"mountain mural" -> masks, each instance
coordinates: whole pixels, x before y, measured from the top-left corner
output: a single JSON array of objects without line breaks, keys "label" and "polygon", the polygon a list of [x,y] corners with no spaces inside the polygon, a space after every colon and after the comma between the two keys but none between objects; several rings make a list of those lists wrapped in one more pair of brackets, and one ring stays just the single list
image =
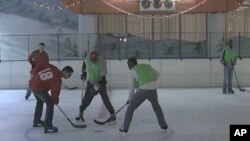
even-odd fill
[{"label": "mountain mural", "polygon": [[[53,26],[57,26],[69,28],[74,30],[78,30],[78,14],[72,12],[67,9],[57,10],[49,10],[44,8],[38,7],[31,3],[33,1],[29,0],[0,0],[0,13],[3,13],[16,15],[34,20]],[[49,0],[51,1],[45,0],[33,0],[36,2],[42,4],[46,4],[52,6],[59,6],[60,4],[58,0]]]}]

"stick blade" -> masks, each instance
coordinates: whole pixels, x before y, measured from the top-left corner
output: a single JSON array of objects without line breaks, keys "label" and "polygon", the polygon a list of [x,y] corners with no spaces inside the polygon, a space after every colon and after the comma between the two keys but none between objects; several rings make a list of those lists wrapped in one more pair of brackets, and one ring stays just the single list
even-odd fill
[{"label": "stick blade", "polygon": [[240,89],[240,91],[245,92],[247,90],[243,89]]},{"label": "stick blade", "polygon": [[73,127],[78,128],[86,128],[88,126],[84,124],[82,125],[78,125],[74,123],[68,118],[67,119]]},{"label": "stick blade", "polygon": [[79,87],[74,87],[70,88],[67,89],[71,90],[74,90],[78,88]]},{"label": "stick blade", "polygon": [[65,88],[69,90],[74,90],[78,88],[77,86],[73,87],[69,87],[64,85]]},{"label": "stick blade", "polygon": [[94,122],[95,123],[99,125],[105,125],[103,124],[107,123],[108,120],[104,121],[99,121],[95,119],[93,120]]},{"label": "stick blade", "polygon": [[86,125],[75,125],[74,123],[73,127],[78,128],[86,128],[88,126]]}]

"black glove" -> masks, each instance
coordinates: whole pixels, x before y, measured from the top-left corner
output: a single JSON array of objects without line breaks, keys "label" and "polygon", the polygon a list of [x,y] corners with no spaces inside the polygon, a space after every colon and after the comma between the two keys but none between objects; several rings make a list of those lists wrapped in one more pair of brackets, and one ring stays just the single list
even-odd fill
[{"label": "black glove", "polygon": [[30,61],[30,63],[33,69],[34,66],[35,68],[35,62],[34,61]]},{"label": "black glove", "polygon": [[53,101],[54,105],[58,105],[59,101],[59,97],[51,97],[52,99],[52,103]]},{"label": "black glove", "polygon": [[87,78],[87,72],[83,72],[80,77],[80,79],[85,81]]},{"label": "black glove", "polygon": [[83,73],[86,69],[86,65],[84,61],[82,67],[82,71]]},{"label": "black glove", "polygon": [[103,75],[100,81],[98,81],[98,84],[103,85],[107,84],[106,77],[104,76]]},{"label": "black glove", "polygon": [[129,99],[128,101],[127,99],[126,105],[130,103]]}]

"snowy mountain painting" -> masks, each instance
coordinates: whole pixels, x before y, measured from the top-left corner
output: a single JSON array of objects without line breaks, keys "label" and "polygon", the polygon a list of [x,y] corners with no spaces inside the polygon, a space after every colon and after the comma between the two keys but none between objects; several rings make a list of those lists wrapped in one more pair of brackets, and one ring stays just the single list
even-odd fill
[{"label": "snowy mountain painting", "polygon": [[44,4],[50,6],[60,6],[60,1],[58,0],[8,0],[0,0],[0,13],[10,14],[15,15],[43,23],[49,25],[47,26],[66,28],[74,30],[78,30],[78,14],[73,13],[69,10],[68,9],[56,10],[49,10],[45,8],[42,8],[38,7],[31,3],[32,2],[36,2],[42,4]]},{"label": "snowy mountain painting", "polygon": [[[136,33],[130,33],[127,35],[119,36],[108,33],[100,34],[97,39],[87,39],[87,36],[78,36],[78,14],[72,12],[66,9],[60,10],[50,10],[38,7],[31,3],[31,1],[46,4],[52,6],[56,6],[60,5],[60,1],[56,0],[0,0],[0,60],[26,60],[29,53],[37,48],[37,43],[44,42],[46,45],[46,49],[51,59],[80,59],[84,56],[79,47],[79,38],[81,38],[81,42],[90,42],[86,40],[94,40],[94,46],[98,49],[103,57],[107,59],[125,59],[132,56],[143,59],[165,59],[169,58],[174,59],[181,58],[214,58],[219,57],[223,43],[223,39],[219,40],[216,36],[210,36],[213,38],[206,40],[194,41],[182,40],[171,38],[166,38],[159,40],[153,40],[147,39],[142,36],[137,36]],[[232,39],[238,55],[242,57],[248,57],[250,51],[248,47],[250,40],[248,37],[238,37],[237,36],[229,38]],[[126,41],[121,41],[125,37],[126,37]],[[92,48],[91,44],[88,48]]]},{"label": "snowy mountain painting", "polygon": [[[1,60],[26,60],[28,54],[32,51],[37,48],[37,43],[44,42],[46,45],[46,49],[51,59],[58,59],[62,58],[69,59],[75,59],[79,57],[78,51],[79,49],[79,45],[78,37],[74,35],[78,32],[78,15],[67,10],[50,10],[34,6],[29,0],[0,0],[0,42]],[[60,50],[60,54],[58,53]]]},{"label": "snowy mountain painting", "polygon": [[[124,37],[118,37],[110,33],[106,33],[108,34],[101,34],[99,37],[99,49],[103,56],[109,59],[125,59],[129,57],[134,57],[142,59],[151,59],[151,58],[155,59],[174,58],[172,59],[179,58],[180,58],[180,52],[182,53],[182,57],[185,58],[206,58],[207,56],[206,45],[206,41],[205,40],[198,42],[194,42],[183,40],[181,40],[181,42],[177,39],[166,38],[159,40],[151,40],[131,34],[128,35],[130,36],[126,36],[126,38],[125,42],[121,40]],[[182,47],[180,50],[180,42]]]}]

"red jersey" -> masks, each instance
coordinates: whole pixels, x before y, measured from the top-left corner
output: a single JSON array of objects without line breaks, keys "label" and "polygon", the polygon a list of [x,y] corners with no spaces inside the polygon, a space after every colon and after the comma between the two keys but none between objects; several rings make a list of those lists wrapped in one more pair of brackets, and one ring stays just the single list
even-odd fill
[{"label": "red jersey", "polygon": [[49,59],[48,55],[44,50],[43,53],[40,53],[39,50],[36,50],[34,51],[28,56],[28,60],[30,63],[33,62],[35,66],[32,68],[31,73],[34,74],[43,69],[49,64]]},{"label": "red jersey", "polygon": [[33,75],[33,76],[29,82],[30,87],[34,90],[38,92],[47,92],[50,90],[51,90],[51,94],[52,100],[55,104],[58,104],[59,100],[59,96],[61,89],[62,79],[62,73],[56,66],[49,64],[46,68]]}]

